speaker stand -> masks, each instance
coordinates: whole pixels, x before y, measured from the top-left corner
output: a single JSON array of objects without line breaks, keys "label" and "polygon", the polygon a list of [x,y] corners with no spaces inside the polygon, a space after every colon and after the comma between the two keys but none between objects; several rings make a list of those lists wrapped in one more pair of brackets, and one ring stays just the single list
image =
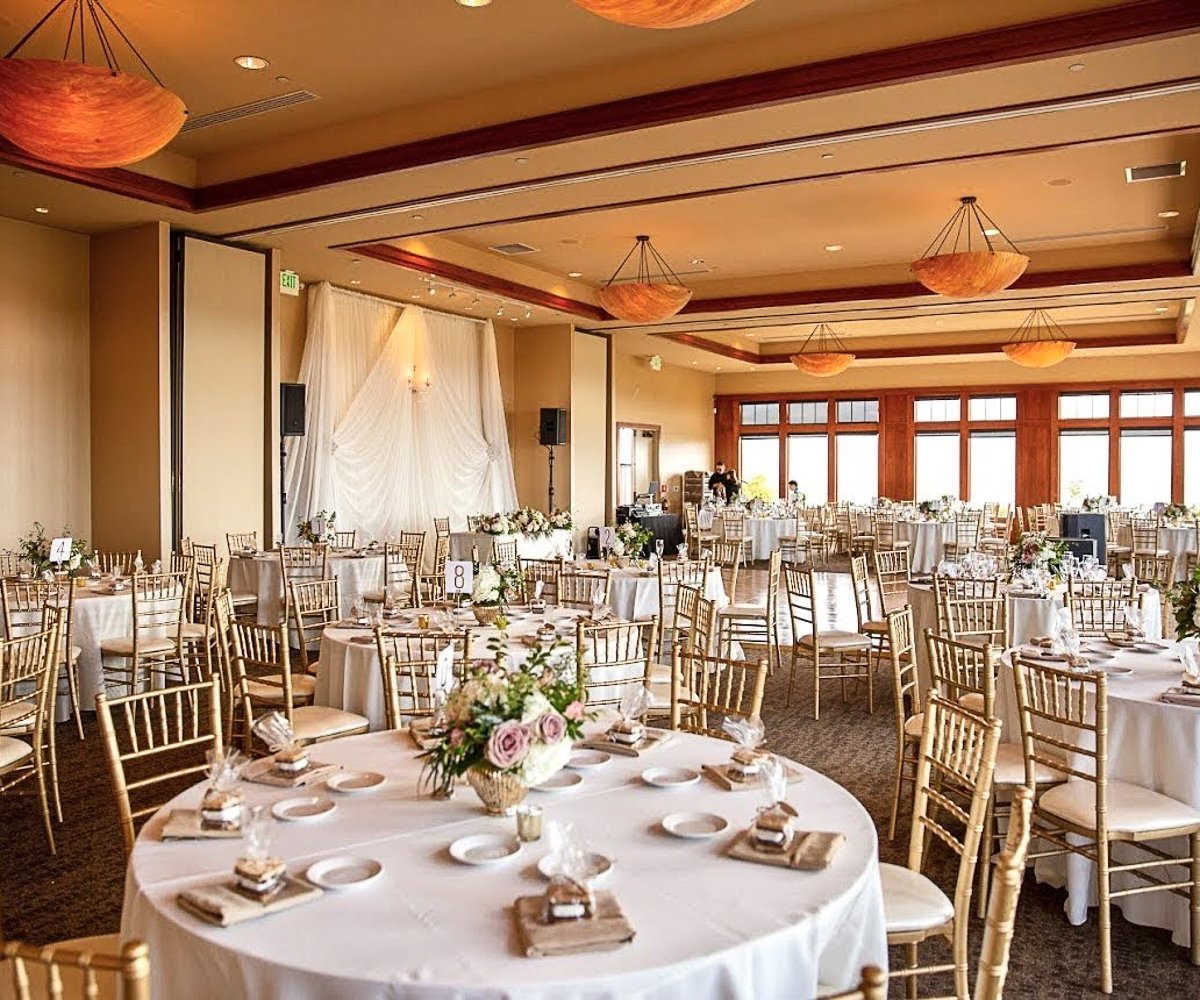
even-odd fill
[{"label": "speaker stand", "polygon": [[286,447],[287,437],[281,435],[280,442],[280,515],[279,536],[282,540],[283,544],[287,544],[287,530],[286,508],[287,504],[286,483]]},{"label": "speaker stand", "polygon": [[554,498],[555,494],[554,483],[554,463],[555,457],[553,445],[547,445],[548,457],[548,500],[547,515],[554,513]]}]

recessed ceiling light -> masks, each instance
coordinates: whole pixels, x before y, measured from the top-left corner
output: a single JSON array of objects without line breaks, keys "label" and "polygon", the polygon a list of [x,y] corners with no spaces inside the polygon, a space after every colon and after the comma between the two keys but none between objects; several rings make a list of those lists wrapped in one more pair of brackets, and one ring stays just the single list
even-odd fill
[{"label": "recessed ceiling light", "polygon": [[844,246],[840,244],[829,244],[824,246],[824,250],[828,252],[838,252],[844,249]]},{"label": "recessed ceiling light", "polygon": [[269,66],[269,61],[261,57],[250,55],[241,55],[234,59],[235,64],[244,69],[254,71],[261,71]]},{"label": "recessed ceiling light", "polygon": [[1083,71],[1086,67],[1084,63],[1077,62],[1069,65],[1068,68],[1071,72],[1079,72]]},{"label": "recessed ceiling light", "polygon": [[1068,186],[1072,183],[1071,179],[1065,178],[1055,178],[1047,181],[1047,185],[1060,187],[1063,186]]},{"label": "recessed ceiling light", "polygon": [[568,277],[573,278],[578,278],[582,277],[582,272],[576,271],[568,272]]},{"label": "recessed ceiling light", "polygon": [[821,160],[829,160],[833,159],[835,154],[831,152],[825,152],[820,155]]},{"label": "recessed ceiling light", "polygon": [[1178,217],[1181,214],[1175,210],[1165,210],[1157,213],[1158,217],[1164,219],[1169,219]]},{"label": "recessed ceiling light", "polygon": [[1000,232],[998,228],[990,227],[983,230],[984,235],[989,237],[999,235]]},{"label": "recessed ceiling light", "polygon": [[360,285],[361,283],[359,279],[351,279],[350,282],[351,285]]},{"label": "recessed ceiling light", "polygon": [[284,75],[280,75],[275,78],[276,82],[283,84],[290,83],[292,79],[288,76]]},{"label": "recessed ceiling light", "polygon": [[351,258],[351,265],[360,265],[362,262],[360,258]]},{"label": "recessed ceiling light", "polygon": [[716,371],[720,371],[722,370],[721,366],[716,366],[715,369]]},{"label": "recessed ceiling light", "polygon": [[468,8],[476,8],[488,6],[491,2],[491,0],[455,0],[459,5]]},{"label": "recessed ceiling light", "polygon": [[412,221],[423,221],[424,216],[420,214],[414,214],[410,217]]},{"label": "recessed ceiling light", "polygon": [[1165,313],[1169,311],[1169,307],[1165,306],[1159,306],[1155,307],[1155,313]]},{"label": "recessed ceiling light", "polygon": [[696,365],[697,363],[696,361],[692,361],[691,363],[692,365]]},{"label": "recessed ceiling light", "polygon": [[694,266],[702,265],[706,263],[703,258],[692,258],[689,263]]},{"label": "recessed ceiling light", "polygon": [[526,165],[529,161],[528,157],[520,156],[515,159],[515,163],[519,165]]},{"label": "recessed ceiling light", "polygon": [[36,213],[41,214],[48,214],[50,209],[38,206],[34,209]]}]

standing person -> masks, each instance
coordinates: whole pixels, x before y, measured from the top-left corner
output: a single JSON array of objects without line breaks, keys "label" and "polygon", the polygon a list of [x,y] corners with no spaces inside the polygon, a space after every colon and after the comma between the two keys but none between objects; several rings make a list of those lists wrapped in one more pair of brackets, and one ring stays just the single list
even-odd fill
[{"label": "standing person", "polygon": [[800,493],[797,481],[793,479],[788,481],[787,486],[787,502],[794,504],[800,503]]},{"label": "standing person", "polygon": [[723,488],[724,496],[727,502],[734,502],[740,490],[740,485],[734,470],[727,469],[724,462],[718,461],[708,483],[710,489],[716,492],[716,488],[719,484]]}]

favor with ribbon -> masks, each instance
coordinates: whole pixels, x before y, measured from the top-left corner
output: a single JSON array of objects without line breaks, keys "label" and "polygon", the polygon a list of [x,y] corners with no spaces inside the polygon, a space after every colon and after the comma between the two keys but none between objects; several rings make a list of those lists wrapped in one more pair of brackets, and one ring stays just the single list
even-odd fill
[{"label": "favor with ribbon", "polygon": [[241,827],[243,808],[243,797],[237,786],[244,758],[238,750],[233,748],[208,750],[206,755],[209,782],[200,805],[200,826],[206,830],[235,830]]},{"label": "favor with ribbon", "polygon": [[306,770],[309,764],[307,748],[296,740],[291,723],[281,712],[273,711],[259,718],[253,725],[253,731],[267,746],[272,751],[276,770],[288,774],[295,774]]},{"label": "favor with ribbon", "polygon": [[1200,639],[1189,637],[1182,640],[1179,645],[1180,659],[1183,666],[1182,681],[1185,688],[1196,690],[1200,690]]},{"label": "favor with ribbon", "polygon": [[755,781],[759,779],[763,765],[769,756],[758,749],[765,737],[765,727],[761,718],[756,715],[746,718],[725,718],[722,729],[731,736],[738,745],[725,769],[727,776],[732,780],[742,782]]}]

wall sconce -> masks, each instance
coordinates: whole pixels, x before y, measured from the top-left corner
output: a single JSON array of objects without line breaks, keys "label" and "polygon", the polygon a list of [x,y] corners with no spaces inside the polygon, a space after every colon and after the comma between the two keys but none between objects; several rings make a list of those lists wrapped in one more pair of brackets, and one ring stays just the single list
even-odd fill
[{"label": "wall sconce", "polygon": [[410,389],[414,393],[423,391],[431,388],[432,384],[431,376],[427,373],[422,376],[418,375],[417,367],[414,364],[410,369],[408,375],[408,381]]}]

